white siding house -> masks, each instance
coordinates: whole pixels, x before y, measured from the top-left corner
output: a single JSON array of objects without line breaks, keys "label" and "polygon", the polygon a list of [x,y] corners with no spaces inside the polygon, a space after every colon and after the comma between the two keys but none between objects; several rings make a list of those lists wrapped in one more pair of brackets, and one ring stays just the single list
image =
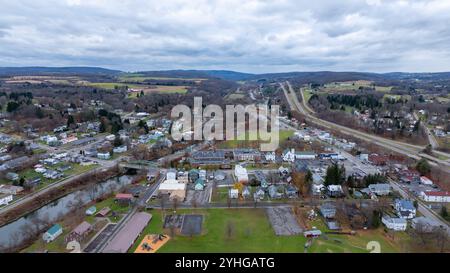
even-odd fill
[{"label": "white siding house", "polygon": [[13,199],[13,195],[11,194],[0,194],[0,206],[4,205],[8,205]]},{"label": "white siding house", "polygon": [[424,201],[429,202],[446,202],[444,203],[450,202],[450,192],[436,191],[424,191],[426,192],[421,192],[420,196]]},{"label": "white siding house", "polygon": [[402,231],[406,230],[407,224],[407,220],[402,218],[394,218],[387,216],[383,216],[382,219],[382,223],[389,229],[391,229],[397,231]]}]

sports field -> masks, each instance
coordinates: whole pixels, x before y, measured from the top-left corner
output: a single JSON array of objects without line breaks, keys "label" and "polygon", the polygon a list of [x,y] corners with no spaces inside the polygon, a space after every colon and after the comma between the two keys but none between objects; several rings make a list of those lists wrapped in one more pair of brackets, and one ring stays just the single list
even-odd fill
[{"label": "sports field", "polygon": [[[264,209],[200,209],[192,210],[186,209],[177,211],[177,213],[187,213],[204,214],[204,228],[201,235],[192,237],[177,235],[160,248],[158,252],[176,253],[185,252],[197,252],[201,253],[212,252],[260,252],[267,252],[271,253],[278,252],[294,252],[301,253],[305,252],[304,246],[307,240],[302,234],[290,236],[276,236]],[[369,252],[366,248],[367,242],[375,240],[380,242],[382,252],[396,252],[401,251],[398,242],[391,241],[384,236],[382,229],[370,231],[363,231],[355,236],[345,235],[330,235],[326,238],[315,239],[307,252],[318,252],[322,253],[335,252]],[[168,233],[162,229],[162,215],[160,210],[152,210],[153,219],[142,233],[129,252],[133,252],[146,234]],[[319,229],[327,230],[318,219],[316,224]]]}]

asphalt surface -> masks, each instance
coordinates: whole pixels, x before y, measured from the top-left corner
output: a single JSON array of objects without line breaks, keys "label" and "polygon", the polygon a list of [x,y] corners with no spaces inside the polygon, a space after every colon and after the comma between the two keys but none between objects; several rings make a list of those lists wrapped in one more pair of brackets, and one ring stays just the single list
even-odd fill
[{"label": "asphalt surface", "polygon": [[286,88],[285,84],[281,83],[280,85],[291,109],[298,111],[304,115],[308,121],[323,127],[337,130],[341,132],[361,139],[366,141],[369,140],[379,145],[417,160],[421,159],[423,157],[431,160],[430,164],[439,165],[445,170],[450,173],[450,162],[422,153],[424,147],[390,140],[370,134],[365,133],[343,126],[317,118],[311,114],[309,107],[306,106],[305,100],[302,91],[300,92],[302,96],[302,103],[300,103],[296,94],[289,82],[285,82],[289,89],[289,92]]}]

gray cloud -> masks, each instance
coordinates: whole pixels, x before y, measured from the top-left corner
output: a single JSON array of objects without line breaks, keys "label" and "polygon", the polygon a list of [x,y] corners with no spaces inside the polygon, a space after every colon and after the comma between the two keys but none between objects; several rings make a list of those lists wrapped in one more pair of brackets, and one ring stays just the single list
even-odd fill
[{"label": "gray cloud", "polygon": [[230,69],[252,72],[274,72],[300,70],[372,71],[376,72],[397,71],[450,71],[450,27],[450,3],[446,1],[385,1],[379,0],[356,1],[320,1],[286,0],[274,1],[238,0],[204,1],[102,0],[17,0],[3,2],[0,11],[0,66],[46,65],[51,66],[83,65],[102,66],[126,70],[180,69]]}]

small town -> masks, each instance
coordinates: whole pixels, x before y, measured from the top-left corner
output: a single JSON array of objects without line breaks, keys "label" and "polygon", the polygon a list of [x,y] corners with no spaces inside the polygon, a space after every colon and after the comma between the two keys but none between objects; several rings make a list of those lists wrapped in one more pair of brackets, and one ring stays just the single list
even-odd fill
[{"label": "small town", "polygon": [[[432,1],[370,1],[314,4],[291,1],[249,1],[245,3],[214,1],[170,3],[127,1],[57,1],[52,3],[20,1],[2,4],[0,21],[0,253],[28,256],[46,253],[85,253],[77,256],[121,253],[128,257],[157,257],[169,269],[197,270],[257,268],[280,268],[288,254],[305,255],[340,253],[450,253],[450,85],[448,17],[450,6]],[[153,266],[158,260],[144,260]]]}]

